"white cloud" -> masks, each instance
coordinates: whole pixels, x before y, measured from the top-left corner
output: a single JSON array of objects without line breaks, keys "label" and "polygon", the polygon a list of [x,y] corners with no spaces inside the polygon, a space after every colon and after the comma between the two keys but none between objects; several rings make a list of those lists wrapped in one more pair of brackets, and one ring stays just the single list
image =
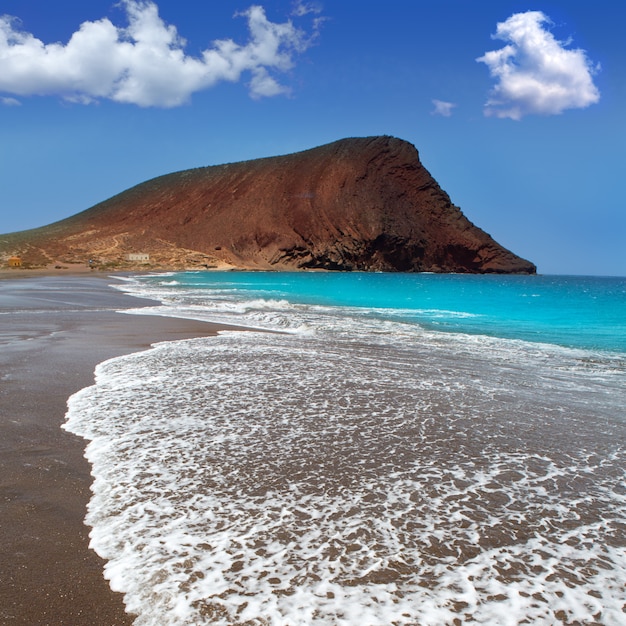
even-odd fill
[{"label": "white cloud", "polygon": [[445,117],[451,117],[452,113],[454,107],[458,106],[454,103],[443,101],[437,99],[433,99],[431,103],[435,106],[431,114],[433,115],[437,115]]},{"label": "white cloud", "polygon": [[298,1],[294,3],[294,7],[291,14],[297,17],[303,17],[309,15],[315,15],[312,22],[313,30],[313,36],[311,40],[316,37],[321,26],[328,18],[321,16],[322,6],[319,2],[306,2]]},{"label": "white cloud", "polygon": [[0,92],[20,96],[43,95],[58,95],[67,100],[86,103],[103,98],[145,106],[174,107],[187,102],[193,93],[209,88],[222,81],[238,82],[247,71],[251,74],[250,95],[255,98],[288,93],[289,89],[279,83],[272,73],[285,72],[293,67],[295,55],[307,50],[316,34],[317,24],[310,36],[290,22],[274,23],[268,20],[262,6],[253,6],[239,15],[247,19],[250,36],[247,43],[240,45],[229,39],[217,40],[198,57],[185,55],[185,42],[179,35],[175,26],[166,24],[159,16],[157,4],[149,0],[121,0],[129,20],[126,28],[117,27],[106,18],[92,22],[84,22],[65,44],[55,43],[45,44],[30,33],[20,31],[14,18],[0,15]]},{"label": "white cloud", "polygon": [[496,82],[484,109],[485,115],[518,120],[529,114],[549,115],[562,113],[565,109],[584,108],[599,101],[600,95],[592,79],[594,70],[583,49],[565,49],[569,42],[560,42],[544,27],[551,23],[548,17],[540,11],[529,11],[512,15],[505,21],[497,24],[497,31],[493,37],[508,43],[499,50],[487,52],[476,60],[487,65]]},{"label": "white cloud", "polygon": [[295,3],[294,8],[292,14],[296,16],[303,16],[311,13],[316,14],[321,13],[321,5],[316,2],[302,2],[300,1]]},{"label": "white cloud", "polygon": [[21,102],[18,100],[14,98],[10,97],[0,97],[0,103],[4,105],[5,106],[20,106]]}]

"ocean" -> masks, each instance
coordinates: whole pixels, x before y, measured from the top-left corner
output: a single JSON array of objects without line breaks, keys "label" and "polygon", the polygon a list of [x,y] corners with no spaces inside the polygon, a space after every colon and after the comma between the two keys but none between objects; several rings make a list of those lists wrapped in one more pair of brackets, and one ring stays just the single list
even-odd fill
[{"label": "ocean", "polygon": [[138,625],[327,625],[626,624],[626,278],[339,273],[192,272],[129,277],[115,282],[123,292],[159,301],[158,305],[128,312],[206,320],[249,328],[216,336],[157,344],[149,350],[100,363],[95,384],[69,398],[66,429],[87,439],[86,455],[93,467],[94,485],[87,516],[93,549],[106,560],[105,575],[113,589],[121,592]]}]

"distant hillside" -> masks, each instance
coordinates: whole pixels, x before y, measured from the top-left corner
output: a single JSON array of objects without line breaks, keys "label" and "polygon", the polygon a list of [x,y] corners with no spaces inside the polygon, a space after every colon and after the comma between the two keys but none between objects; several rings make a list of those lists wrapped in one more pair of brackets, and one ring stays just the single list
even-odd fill
[{"label": "distant hillside", "polygon": [[[112,268],[190,269],[210,266],[287,270],[305,269],[501,273],[535,273],[536,266],[507,250],[470,222],[421,164],[416,148],[407,142],[389,137],[347,139],[295,154],[177,172],[147,181],[72,217],[42,228],[0,236],[0,258],[17,255],[29,266],[70,263],[91,264],[95,267]],[[148,262],[128,259],[128,254],[149,254]]]}]

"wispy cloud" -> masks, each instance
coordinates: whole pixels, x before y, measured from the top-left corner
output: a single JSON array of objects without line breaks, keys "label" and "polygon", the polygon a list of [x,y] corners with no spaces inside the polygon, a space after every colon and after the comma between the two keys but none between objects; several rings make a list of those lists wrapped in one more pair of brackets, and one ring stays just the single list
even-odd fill
[{"label": "wispy cloud", "polygon": [[294,3],[292,14],[296,16],[303,16],[312,13],[317,15],[322,12],[322,8],[320,3],[316,2],[306,2],[298,1]]},{"label": "wispy cloud", "polygon": [[10,97],[0,97],[0,103],[5,106],[19,106],[21,105],[20,101],[14,98]]},{"label": "wispy cloud", "polygon": [[502,49],[487,52],[476,60],[487,65],[496,82],[484,109],[485,115],[518,120],[529,114],[554,115],[562,113],[565,109],[583,108],[599,101],[600,94],[592,79],[595,70],[583,49],[567,49],[568,42],[558,41],[546,27],[551,24],[550,19],[541,11],[529,11],[512,15],[505,21],[497,24],[497,30],[493,38],[508,42]]},{"label": "wispy cloud", "polygon": [[453,110],[457,105],[455,103],[443,101],[437,99],[433,99],[432,103],[434,107],[430,114],[446,117],[451,117]]},{"label": "wispy cloud", "polygon": [[242,46],[231,39],[218,39],[198,57],[185,54],[185,42],[179,35],[175,26],[166,24],[159,16],[157,4],[149,0],[121,0],[128,19],[127,27],[117,27],[107,18],[81,24],[66,44],[42,42],[32,34],[19,30],[17,19],[0,15],[0,92],[17,96],[56,95],[68,100],[84,103],[105,99],[142,106],[175,107],[188,101],[193,93],[210,88],[222,81],[239,82],[245,74],[251,76],[248,85],[251,97],[257,98],[289,93],[289,88],[281,83],[275,75],[293,69],[295,56],[308,48],[317,34],[318,21],[308,33],[295,26],[291,20],[281,23],[269,22],[263,7],[255,5],[235,16],[247,19],[250,39]]}]

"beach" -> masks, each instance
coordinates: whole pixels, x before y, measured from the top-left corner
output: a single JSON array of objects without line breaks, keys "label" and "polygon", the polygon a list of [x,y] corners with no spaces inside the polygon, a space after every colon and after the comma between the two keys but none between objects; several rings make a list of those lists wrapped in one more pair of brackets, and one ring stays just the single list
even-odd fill
[{"label": "beach", "polygon": [[131,316],[116,311],[150,302],[130,297],[108,286],[116,280],[100,274],[64,275],[18,271],[0,275],[0,447],[0,480],[2,499],[0,522],[0,624],[124,625],[132,623],[132,617],[125,613],[121,594],[113,593],[103,575],[103,562],[89,547],[88,529],[84,521],[92,480],[89,465],[84,457],[85,440],[62,430],[68,396],[92,383],[95,365],[112,357],[145,349],[155,342],[214,334],[219,326],[201,322],[152,316]]},{"label": "beach", "polygon": [[254,623],[284,624],[498,624],[537,623],[622,625],[623,619],[625,467],[625,280],[600,278],[316,273],[189,272],[112,277],[96,274],[17,277],[0,283],[3,538],[1,623],[166,626]]}]

